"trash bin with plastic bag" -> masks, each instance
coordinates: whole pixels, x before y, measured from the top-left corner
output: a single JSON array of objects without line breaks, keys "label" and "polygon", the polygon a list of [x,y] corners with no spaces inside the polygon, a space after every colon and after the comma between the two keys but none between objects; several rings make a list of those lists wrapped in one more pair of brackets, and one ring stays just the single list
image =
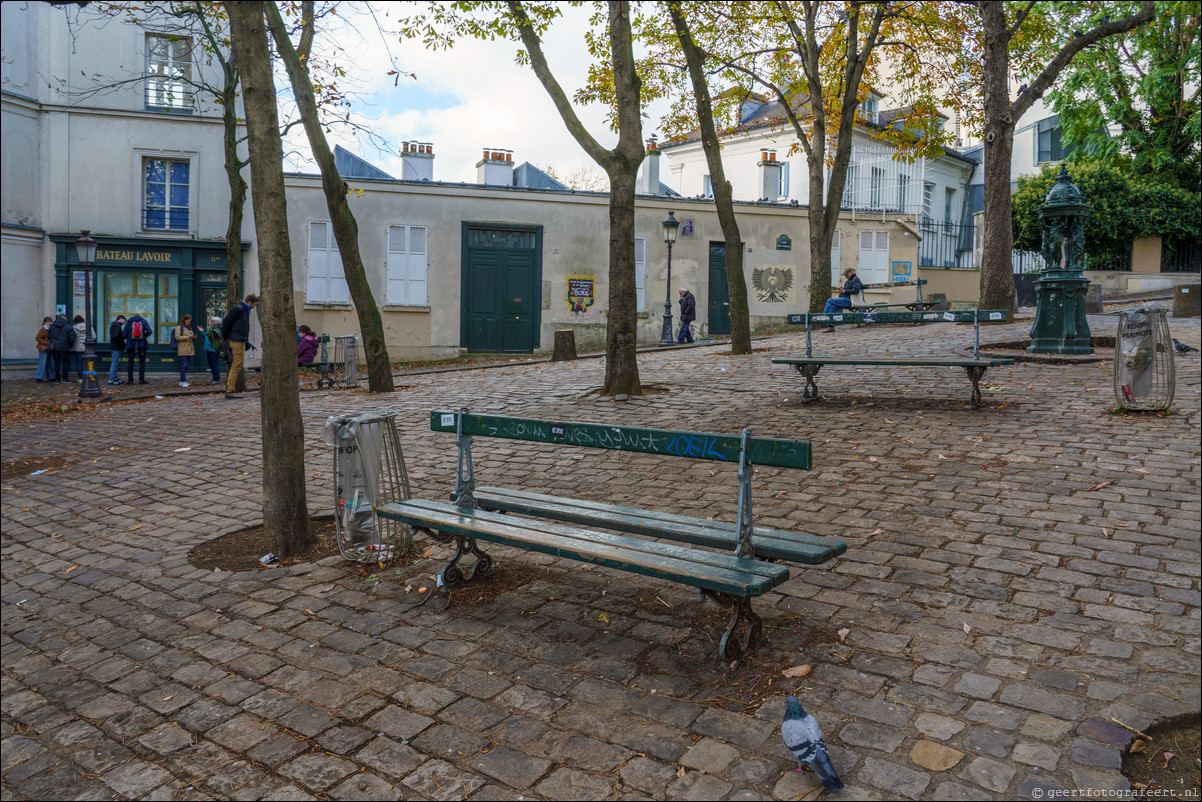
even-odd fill
[{"label": "trash bin with plastic bag", "polygon": [[335,447],[334,498],[339,550],[346,559],[358,562],[386,564],[407,552],[412,545],[412,530],[407,525],[378,517],[375,511],[380,505],[408,499],[412,496],[394,414],[361,414],[330,416],[322,430],[322,441]]}]

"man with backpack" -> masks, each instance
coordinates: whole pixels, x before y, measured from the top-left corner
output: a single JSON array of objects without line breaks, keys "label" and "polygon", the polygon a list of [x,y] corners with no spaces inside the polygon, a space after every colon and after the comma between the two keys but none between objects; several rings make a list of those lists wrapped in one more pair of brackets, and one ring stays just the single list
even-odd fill
[{"label": "man with backpack", "polygon": [[250,314],[260,303],[260,297],[253,293],[248,295],[234,307],[227,312],[221,323],[221,336],[228,345],[232,354],[232,358],[227,372],[225,399],[236,399],[242,397],[237,394],[237,382],[243,366],[245,351],[249,347],[248,343],[250,328]]},{"label": "man with backpack", "polygon": [[47,333],[50,344],[50,349],[54,362],[54,377],[59,382],[70,382],[69,377],[72,351],[77,336],[74,327],[69,323],[65,314],[58,314]]},{"label": "man with backpack", "polygon": [[146,384],[145,371],[148,342],[151,330],[150,324],[142,317],[135,313],[126,322],[123,331],[128,355],[127,372],[127,384],[132,384],[135,359],[139,360],[139,384]]}]

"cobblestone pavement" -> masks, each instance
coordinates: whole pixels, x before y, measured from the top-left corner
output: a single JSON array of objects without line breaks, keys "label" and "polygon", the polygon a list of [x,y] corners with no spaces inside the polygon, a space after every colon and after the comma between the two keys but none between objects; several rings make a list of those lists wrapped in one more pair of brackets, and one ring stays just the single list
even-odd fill
[{"label": "cobblestone pavement", "polygon": [[[984,408],[967,407],[968,382],[959,371],[828,368],[822,375],[823,404],[801,405],[799,377],[768,359],[799,352],[800,334],[761,339],[750,359],[710,347],[640,356],[642,380],[665,391],[620,404],[595,396],[604,365],[598,360],[406,377],[390,398],[350,392],[303,393],[311,510],[328,503],[331,457],[318,432],[327,415],[357,409],[396,411],[417,493],[443,499],[454,481],[453,437],[428,432],[428,410],[466,405],[479,412],[734,433],[747,424],[759,435],[808,439],[814,444],[814,471],[759,469],[754,489],[758,523],[845,538],[848,554],[819,568],[796,568],[789,582],[758,601],[768,637],[743,668],[725,675],[707,661],[719,616],[682,587],[499,548],[499,576],[485,592],[440,611],[404,590],[409,577],[436,571],[438,552],[369,580],[341,559],[239,574],[197,571],[186,560],[194,544],[260,522],[260,401],[195,394],[115,407],[70,421],[5,425],[2,459],[61,457],[66,469],[4,481],[2,508],[2,799],[520,799],[798,799],[814,789],[813,775],[796,773],[777,732],[784,702],[777,692],[749,715],[725,701],[756,675],[810,662],[812,674],[786,683],[819,718],[847,789],[834,798],[1033,799],[1050,789],[1126,787],[1117,769],[1130,728],[1199,708],[1199,359],[1180,357],[1175,415],[1112,416],[1111,364],[1015,365],[987,373]],[[479,481],[732,520],[736,502],[734,470],[707,463],[480,439],[475,448]],[[841,331],[820,341],[831,352],[951,353],[972,341],[969,328],[940,324]],[[986,341],[1021,338],[1027,323],[988,329]],[[1199,346],[1197,321],[1173,321],[1176,337]],[[1096,334],[1113,330],[1114,317],[1090,319]]]}]

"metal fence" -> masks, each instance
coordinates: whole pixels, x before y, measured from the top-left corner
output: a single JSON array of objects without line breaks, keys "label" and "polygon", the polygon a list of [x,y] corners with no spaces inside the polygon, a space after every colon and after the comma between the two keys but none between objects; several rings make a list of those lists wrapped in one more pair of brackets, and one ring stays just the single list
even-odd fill
[{"label": "metal fence", "polygon": [[1161,272],[1197,273],[1202,272],[1202,245],[1198,242],[1179,242],[1173,243],[1163,242],[1161,253]]},{"label": "metal fence", "polygon": [[972,223],[962,224],[923,217],[920,224],[923,236],[918,248],[919,266],[954,268],[972,268],[974,227]]},{"label": "metal fence", "polygon": [[[1131,271],[1131,250],[1123,254],[1109,255],[1085,256],[1083,270]],[[1014,274],[1037,273],[1043,270],[1046,265],[1041,252],[1021,250],[1012,250],[1012,266]]]}]

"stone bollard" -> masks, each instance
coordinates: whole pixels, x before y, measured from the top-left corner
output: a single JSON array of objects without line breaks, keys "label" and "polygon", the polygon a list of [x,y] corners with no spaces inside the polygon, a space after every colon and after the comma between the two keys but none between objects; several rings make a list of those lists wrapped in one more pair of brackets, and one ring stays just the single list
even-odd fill
[{"label": "stone bollard", "polygon": [[1202,283],[1183,286],[1174,287],[1172,314],[1174,318],[1198,317],[1202,316]]},{"label": "stone bollard", "polygon": [[574,330],[570,329],[556,330],[554,334],[554,348],[552,358],[553,362],[573,360],[577,359],[577,354],[574,339]]},{"label": "stone bollard", "polygon": [[1102,314],[1104,311],[1102,289],[1101,285],[1097,284],[1091,283],[1086,290],[1085,301],[1085,312],[1088,314]]}]

